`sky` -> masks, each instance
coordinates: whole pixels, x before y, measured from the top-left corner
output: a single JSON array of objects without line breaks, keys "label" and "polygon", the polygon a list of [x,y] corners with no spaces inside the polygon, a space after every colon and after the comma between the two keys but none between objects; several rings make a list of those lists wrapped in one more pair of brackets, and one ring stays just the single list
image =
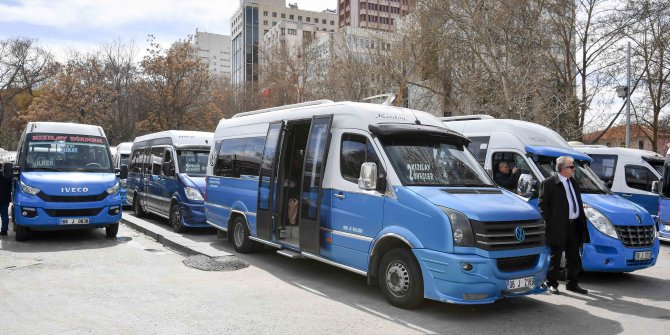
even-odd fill
[{"label": "sky", "polygon": [[[39,45],[51,50],[58,58],[62,58],[71,49],[83,52],[93,52],[101,45],[110,43],[116,40],[127,42],[133,41],[140,51],[147,48],[147,34],[153,34],[158,42],[166,46],[172,42],[195,34],[196,29],[213,33],[230,34],[230,18],[239,7],[240,0],[67,0],[0,0],[0,39],[25,37],[37,40]],[[338,0],[287,0],[291,3],[298,3],[298,8],[319,11],[336,8]]]}]

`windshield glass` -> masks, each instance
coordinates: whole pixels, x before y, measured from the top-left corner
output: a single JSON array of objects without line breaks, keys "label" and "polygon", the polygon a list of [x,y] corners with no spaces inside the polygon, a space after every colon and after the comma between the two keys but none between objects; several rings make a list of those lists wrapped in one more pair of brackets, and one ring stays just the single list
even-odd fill
[{"label": "windshield glass", "polygon": [[180,173],[185,173],[191,175],[205,175],[207,171],[207,167],[209,156],[209,151],[182,150],[177,150],[177,157],[179,169]]},{"label": "windshield glass", "polygon": [[25,171],[64,171],[71,172],[75,171],[96,172],[112,172],[112,166],[107,142],[104,137],[72,135],[42,134],[29,134],[26,140],[25,153],[21,163]]},{"label": "windshield glass", "polygon": [[406,136],[392,136],[381,138],[384,148],[391,162],[403,185],[410,186],[493,186],[492,182],[483,169],[469,152],[460,144],[455,144],[447,138],[435,137],[428,137],[421,135]]},{"label": "windshield glass", "polygon": [[[576,161],[574,162],[575,170],[574,178],[578,185],[582,193],[602,193],[606,194],[610,193],[606,186],[603,183],[588,166],[585,162]],[[533,158],[545,179],[549,177],[555,172],[556,158],[558,157],[540,156],[534,156]]]}]

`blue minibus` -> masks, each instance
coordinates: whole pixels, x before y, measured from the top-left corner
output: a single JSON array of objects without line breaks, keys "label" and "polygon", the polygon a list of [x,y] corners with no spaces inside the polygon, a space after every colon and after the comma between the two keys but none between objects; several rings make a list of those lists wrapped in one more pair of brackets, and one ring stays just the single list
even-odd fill
[{"label": "blue minibus", "polygon": [[[121,170],[122,166],[126,166],[126,170],[129,164],[129,160],[132,146],[132,142],[121,142],[115,149],[112,156],[113,158],[113,162],[115,169]],[[120,180],[120,192],[122,200],[124,206],[131,204],[127,201],[126,186],[126,178]]]},{"label": "blue minibus", "polygon": [[547,290],[543,285],[548,265],[544,223],[536,210],[512,193],[498,189],[466,148],[468,140],[460,134],[449,130],[432,115],[414,110],[371,104],[322,100],[243,113],[218,123],[210,156],[205,197],[207,223],[225,232],[238,252],[251,252],[258,244],[275,248],[278,254],[292,258],[305,258],[326,263],[367,277],[368,284],[378,284],[384,296],[391,304],[405,308],[417,306],[424,298],[458,304],[485,304],[504,298],[538,293]]},{"label": "blue minibus", "polygon": [[655,190],[660,194],[659,200],[658,221],[658,229],[659,239],[670,243],[670,148],[666,155],[663,166],[662,174],[662,178],[659,185],[654,185]]},{"label": "blue minibus", "polygon": [[105,228],[107,237],[112,238],[116,236],[121,215],[121,197],[119,193],[119,176],[113,167],[108,143],[103,129],[98,126],[68,123],[46,122],[28,122],[19,142],[14,170],[13,205],[12,217],[17,241],[23,241],[29,239],[32,230],[53,230],[91,228]]},{"label": "blue minibus", "polygon": [[131,154],[126,185],[128,201],[132,204],[135,215],[141,217],[148,212],[169,220],[170,225],[175,232],[182,232],[187,228],[197,228],[210,227],[207,223],[204,210],[203,193],[209,153],[213,136],[211,132],[170,130],[137,137],[132,144]]},{"label": "blue minibus", "polygon": [[573,150],[559,134],[549,128],[536,124],[517,120],[497,119],[485,115],[443,118],[448,127],[467,136],[470,140],[469,149],[492,177],[506,163],[513,169],[518,169],[515,184],[510,190],[537,208],[539,182],[555,173],[555,160],[560,156],[572,156],[575,161],[575,179],[580,186],[591,242],[584,244],[582,252],[582,268],[586,271],[619,272],[629,272],[650,267],[656,263],[659,253],[659,245],[652,217],[646,209],[612,192],[596,175],[588,166],[592,159],[584,153]]}]

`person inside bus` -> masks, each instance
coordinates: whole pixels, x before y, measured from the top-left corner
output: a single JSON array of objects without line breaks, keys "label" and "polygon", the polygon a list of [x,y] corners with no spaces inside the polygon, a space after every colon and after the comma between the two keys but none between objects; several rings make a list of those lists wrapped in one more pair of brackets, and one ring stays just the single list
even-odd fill
[{"label": "person inside bus", "polygon": [[0,236],[6,236],[8,232],[8,226],[9,222],[8,213],[9,202],[11,201],[12,175],[12,164],[6,163],[0,163],[0,171],[2,172],[0,175],[0,230]]},{"label": "person inside bus", "polygon": [[510,164],[506,161],[501,161],[498,165],[498,170],[494,177],[495,182],[500,186],[505,188],[511,191],[515,190],[519,176],[519,169],[515,167],[510,172]]}]

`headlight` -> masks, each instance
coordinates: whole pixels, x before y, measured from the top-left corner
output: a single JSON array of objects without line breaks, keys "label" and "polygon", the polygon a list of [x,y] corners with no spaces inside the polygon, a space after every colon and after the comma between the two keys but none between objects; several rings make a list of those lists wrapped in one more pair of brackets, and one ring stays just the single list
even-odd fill
[{"label": "headlight", "polygon": [[186,197],[190,200],[203,200],[203,198],[201,194],[197,189],[190,187],[186,187],[185,190]]},{"label": "headlight", "polygon": [[465,215],[457,211],[448,208],[442,207],[442,209],[447,215],[450,221],[453,241],[455,246],[471,247],[474,246],[474,240],[471,226],[470,221]]},{"label": "headlight", "polygon": [[22,192],[32,195],[36,195],[41,192],[40,189],[33,187],[29,186],[25,184],[21,181],[19,181]]},{"label": "headlight", "polygon": [[614,238],[618,238],[615,228],[607,217],[597,210],[587,205],[584,205],[585,214],[588,219],[595,228],[602,233],[609,236]]},{"label": "headlight", "polygon": [[119,192],[119,182],[116,182],[115,185],[107,189],[106,190],[107,193],[111,195]]}]

